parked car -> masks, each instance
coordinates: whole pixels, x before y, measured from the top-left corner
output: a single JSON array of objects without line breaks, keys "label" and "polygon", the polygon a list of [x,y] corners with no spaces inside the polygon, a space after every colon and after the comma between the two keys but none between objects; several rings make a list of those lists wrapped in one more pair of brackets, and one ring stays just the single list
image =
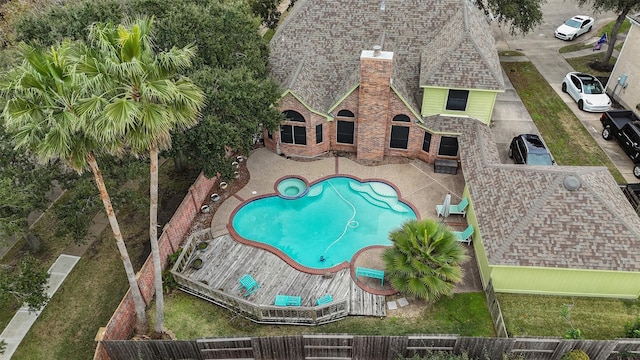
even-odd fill
[{"label": "parked car", "polygon": [[616,139],[621,148],[629,157],[634,163],[633,173],[636,178],[640,178],[640,119],[631,110],[612,110],[602,114],[600,120],[603,126],[602,137],[606,140]]},{"label": "parked car", "polygon": [[580,110],[592,112],[602,112],[609,111],[611,107],[611,100],[606,93],[604,87],[597,78],[592,75],[576,72],[570,72],[565,77],[562,84],[562,91],[569,94],[577,103]]},{"label": "parked car", "polygon": [[542,165],[552,165],[555,163],[551,156],[551,155],[540,137],[534,134],[522,134],[513,138],[510,145],[508,156],[513,159],[515,164]]},{"label": "parked car", "polygon": [[582,15],[578,15],[569,19],[556,29],[554,34],[556,38],[564,40],[572,40],[579,36],[583,34],[591,31],[594,24],[594,18],[587,16]]}]

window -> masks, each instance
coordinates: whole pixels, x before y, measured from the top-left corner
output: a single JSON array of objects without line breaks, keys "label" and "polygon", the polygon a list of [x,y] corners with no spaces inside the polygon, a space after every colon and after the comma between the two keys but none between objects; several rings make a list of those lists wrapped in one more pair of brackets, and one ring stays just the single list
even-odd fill
[{"label": "window", "polygon": [[338,120],[337,123],[337,142],[339,143],[354,144],[354,122],[346,121],[342,121]]},{"label": "window", "polygon": [[466,108],[469,94],[469,90],[449,90],[449,93],[446,106],[446,110],[466,111]]},{"label": "window", "polygon": [[393,119],[393,121],[404,122],[410,122],[410,118],[406,115],[402,114],[398,115],[396,115]]},{"label": "window", "polygon": [[306,128],[302,126],[282,125],[281,128],[281,140],[283,143],[287,143],[301,145],[306,145]]},{"label": "window", "polygon": [[408,143],[409,127],[403,126],[396,126],[392,126],[390,144],[390,148],[407,149]]},{"label": "window", "polygon": [[354,113],[348,110],[344,110],[344,109],[338,112],[337,116],[344,117],[354,117]]},{"label": "window", "polygon": [[441,139],[438,155],[451,156],[457,156],[458,152],[458,139],[454,137],[450,137],[444,136]]},{"label": "window", "polygon": [[315,129],[316,133],[316,144],[322,143],[323,141],[323,129],[322,124],[318,124],[320,125],[316,125]]},{"label": "window", "polygon": [[286,119],[284,120],[288,121],[305,122],[305,120],[303,116],[299,113],[297,111],[291,110],[287,110],[283,112],[283,114]]},{"label": "window", "polygon": [[425,132],[423,142],[422,150],[428,153],[430,149],[431,137],[432,136],[431,133],[427,132]]}]

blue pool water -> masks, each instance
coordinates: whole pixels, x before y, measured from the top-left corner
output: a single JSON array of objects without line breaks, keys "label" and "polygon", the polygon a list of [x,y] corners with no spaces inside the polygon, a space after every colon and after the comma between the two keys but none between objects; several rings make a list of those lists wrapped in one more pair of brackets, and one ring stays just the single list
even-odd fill
[{"label": "blue pool water", "polygon": [[[263,198],[247,203],[237,211],[232,221],[232,225],[237,233],[246,239],[267,244],[282,251],[293,260],[306,267],[318,269],[326,269],[350,260],[356,252],[365,247],[373,245],[391,245],[388,236],[389,232],[401,226],[406,220],[416,219],[416,214],[409,206],[399,201],[394,188],[383,182],[362,182],[346,177],[333,177],[311,186],[305,195],[296,199],[284,199],[278,196]],[[321,255],[326,261],[320,260]]]}]

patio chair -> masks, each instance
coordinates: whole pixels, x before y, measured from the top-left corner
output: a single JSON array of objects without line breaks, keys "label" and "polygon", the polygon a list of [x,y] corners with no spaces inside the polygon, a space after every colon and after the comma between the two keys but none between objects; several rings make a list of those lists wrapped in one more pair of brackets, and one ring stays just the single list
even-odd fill
[{"label": "patio chair", "polygon": [[[468,205],[468,202],[467,198],[462,198],[459,204],[453,204],[449,206],[449,214],[452,214],[461,215],[466,218],[466,209]],[[436,210],[438,217],[443,216],[444,210],[444,205],[436,205]]]},{"label": "patio chair", "polygon": [[464,242],[462,243],[470,244],[472,240],[472,236],[474,232],[474,229],[472,225],[469,225],[464,231],[460,232],[456,231],[452,231],[452,232],[459,242]]},{"label": "patio chair", "polygon": [[247,297],[259,289],[259,285],[254,278],[253,280],[252,275],[246,274],[239,279],[240,287],[239,285],[238,290],[246,289],[245,290],[245,295],[243,296]]}]

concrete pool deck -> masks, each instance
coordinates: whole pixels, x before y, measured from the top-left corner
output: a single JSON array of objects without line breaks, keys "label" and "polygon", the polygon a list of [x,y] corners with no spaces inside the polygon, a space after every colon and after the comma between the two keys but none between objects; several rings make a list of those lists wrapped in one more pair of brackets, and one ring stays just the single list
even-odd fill
[{"label": "concrete pool deck", "polygon": [[[371,166],[360,164],[345,157],[329,157],[313,160],[298,161],[279,156],[263,147],[252,152],[245,162],[251,177],[247,185],[222,203],[213,216],[211,223],[211,236],[215,238],[228,234],[228,225],[233,211],[245,201],[258,197],[276,193],[275,185],[278,180],[287,175],[302,177],[311,183],[328,176],[337,175],[348,175],[362,180],[381,179],[393,184],[399,192],[399,197],[410,203],[417,212],[420,219],[437,218],[435,206],[442,203],[446,194],[451,192],[453,204],[461,199],[464,186],[464,179],[461,170],[456,175],[435,173],[432,165],[416,160],[400,163]],[[465,277],[462,283],[457,285],[455,292],[482,291],[474,254],[469,246],[470,259],[463,266]],[[379,257],[379,251],[363,251],[351,264],[352,269],[359,264],[372,264],[379,263],[383,266]],[[446,222],[454,230],[460,230],[466,227],[466,220],[460,216],[450,216]],[[387,294],[389,290],[373,287],[369,289],[380,294]]]}]

